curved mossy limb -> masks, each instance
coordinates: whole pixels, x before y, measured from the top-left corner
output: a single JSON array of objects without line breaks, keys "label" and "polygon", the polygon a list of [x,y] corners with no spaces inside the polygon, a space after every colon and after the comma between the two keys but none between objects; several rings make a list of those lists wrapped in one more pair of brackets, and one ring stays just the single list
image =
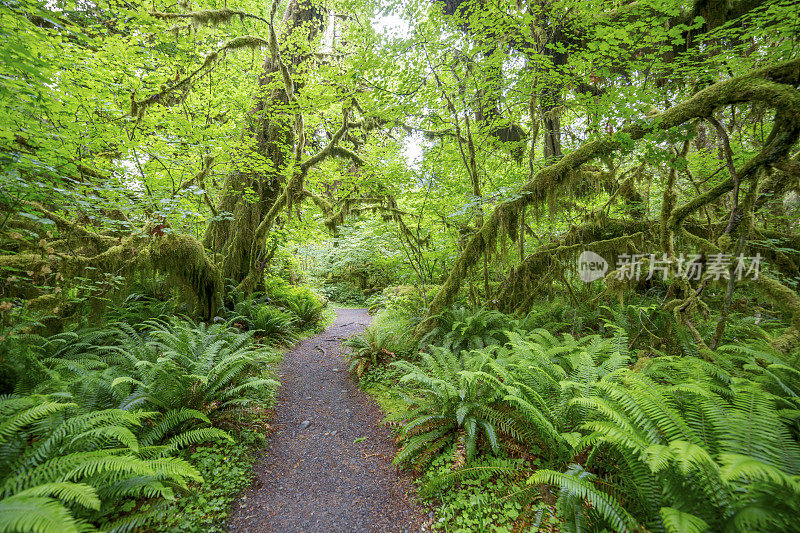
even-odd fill
[{"label": "curved mossy limb", "polygon": [[[415,337],[419,339],[435,326],[438,315],[451,303],[470,267],[476,263],[494,242],[503,219],[531,204],[540,204],[554,193],[568,186],[574,171],[590,160],[623,148],[651,132],[667,130],[687,123],[691,120],[708,116],[719,107],[746,102],[757,101],[777,111],[776,125],[767,144],[768,149],[746,164],[754,171],[784,159],[800,133],[800,92],[793,88],[800,83],[800,59],[795,59],[714,84],[702,90],[691,98],[657,115],[651,116],[625,128],[617,134],[586,143],[554,163],[538,171],[526,185],[511,199],[497,205],[479,232],[472,237],[454,264],[448,277],[433,302],[425,318],[416,329]],[[672,213],[670,223],[674,227],[703,204],[689,207],[690,203]],[[731,189],[720,190],[715,198]],[[748,172],[740,172],[741,179]]]},{"label": "curved mossy limb", "polygon": [[566,260],[573,260],[584,250],[596,252],[612,263],[618,253],[635,253],[642,248],[645,241],[653,239],[646,236],[652,232],[654,225],[649,221],[632,221],[608,220],[606,224],[589,224],[573,227],[556,242],[544,244],[528,255],[510,274],[497,291],[498,309],[504,312],[524,313],[530,310],[531,296],[534,280],[538,284],[552,277],[551,269]]}]

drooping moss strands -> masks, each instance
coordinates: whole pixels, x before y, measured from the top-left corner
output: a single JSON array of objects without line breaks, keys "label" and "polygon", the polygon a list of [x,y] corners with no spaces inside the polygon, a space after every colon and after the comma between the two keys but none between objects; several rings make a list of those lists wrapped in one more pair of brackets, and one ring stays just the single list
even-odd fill
[{"label": "drooping moss strands", "polygon": [[206,10],[184,13],[172,13],[156,11],[151,11],[149,14],[155,18],[163,20],[177,20],[186,19],[190,20],[195,27],[205,25],[216,26],[227,23],[236,18],[242,21],[246,18],[254,19],[266,23],[270,22],[259,16],[241,11],[224,8],[215,10]]},{"label": "drooping moss strands", "polygon": [[[477,262],[495,238],[502,212],[519,212],[524,205],[541,203],[550,192],[564,186],[574,170],[590,160],[623,147],[623,141],[636,141],[653,131],[663,131],[686,123],[693,119],[709,116],[716,109],[722,106],[757,100],[778,111],[775,137],[780,136],[782,140],[770,142],[771,152],[763,157],[765,163],[770,164],[784,158],[797,137],[797,131],[800,127],[800,93],[792,87],[800,83],[800,60],[792,60],[711,85],[691,98],[661,113],[624,128],[620,133],[586,143],[554,163],[540,170],[513,198],[498,205],[484,224],[479,233],[472,237],[454,264],[448,277],[433,302],[425,319],[416,330],[415,337],[420,338],[435,326],[436,318],[452,300],[469,268]],[[684,216],[694,211],[690,209]]]},{"label": "drooping moss strands", "polygon": [[165,103],[170,95],[176,91],[183,89],[188,89],[199,79],[211,73],[221,55],[228,51],[239,50],[245,48],[254,49],[268,46],[269,42],[259,37],[246,35],[234,38],[227,42],[220,48],[206,55],[201,65],[185,77],[167,86],[160,91],[140,100],[136,100],[135,93],[131,93],[131,101],[130,116],[139,118],[149,106],[159,103]]},{"label": "drooping moss strands", "polygon": [[311,199],[315,205],[319,208],[323,215],[327,218],[333,216],[333,206],[328,200],[321,196],[307,189],[304,189],[302,194],[307,197]]},{"label": "drooping moss strands", "polygon": [[782,284],[775,279],[763,274],[758,277],[757,283],[760,289],[772,298],[774,302],[782,309],[790,313],[792,317],[790,326],[784,333],[777,337],[772,342],[772,346],[776,349],[782,352],[787,353],[800,344],[800,297],[796,292]]},{"label": "drooping moss strands", "polygon": [[198,315],[209,320],[215,313],[221,301],[222,283],[218,268],[205,252],[201,243],[191,236],[170,234],[159,236],[155,234],[149,237],[139,236],[131,237],[93,257],[64,257],[72,268],[84,269],[89,266],[99,272],[118,272],[133,273],[140,270],[161,272],[167,275],[173,284],[187,288],[197,305]]},{"label": "drooping moss strands", "polygon": [[222,281],[219,270],[206,253],[201,243],[192,237],[185,235],[166,235],[153,239],[146,249],[148,263],[155,269],[167,274],[177,283],[192,291],[196,299],[199,315],[206,319],[212,318],[221,304],[222,288]]},{"label": "drooping moss strands", "polygon": [[354,212],[357,206],[378,206],[382,204],[384,198],[374,197],[361,197],[357,198],[346,198],[341,202],[339,210],[335,212],[329,212],[324,222],[325,226],[330,230],[333,231],[344,222],[349,215]]},{"label": "drooping moss strands", "polygon": [[[800,136],[800,121],[797,114],[786,117],[777,113],[775,124],[766,145],[761,152],[751,159],[736,173],[740,183],[744,183],[751,179],[757,172],[766,167],[778,164],[786,158],[788,152]],[[674,209],[667,224],[670,228],[675,229],[689,216],[701,208],[734,189],[734,179],[729,177],[703,194],[697,196],[683,205]],[[800,106],[800,101],[795,103]]]}]

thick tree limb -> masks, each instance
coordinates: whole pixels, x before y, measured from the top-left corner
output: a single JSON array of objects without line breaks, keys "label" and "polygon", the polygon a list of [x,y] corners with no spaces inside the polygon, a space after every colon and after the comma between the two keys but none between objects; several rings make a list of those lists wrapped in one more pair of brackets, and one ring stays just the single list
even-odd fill
[{"label": "thick tree limb", "polygon": [[[415,337],[420,338],[435,325],[437,316],[451,303],[467,271],[485,252],[494,241],[504,218],[511,219],[525,206],[538,202],[565,184],[571,172],[592,159],[619,149],[623,146],[622,139],[639,140],[650,132],[667,130],[684,124],[693,119],[708,117],[716,109],[722,106],[757,100],[778,111],[778,121],[789,130],[776,132],[783,142],[770,143],[774,151],[763,156],[764,164],[773,163],[788,151],[787,143],[796,141],[800,120],[800,93],[792,87],[800,84],[800,60],[793,60],[720,82],[704,89],[691,98],[661,113],[624,128],[619,134],[589,142],[566,155],[559,161],[542,169],[511,199],[501,203],[496,207],[479,232],[471,238],[453,266],[449,275],[430,307],[426,319],[416,328]],[[686,210],[684,218],[691,212]]]}]

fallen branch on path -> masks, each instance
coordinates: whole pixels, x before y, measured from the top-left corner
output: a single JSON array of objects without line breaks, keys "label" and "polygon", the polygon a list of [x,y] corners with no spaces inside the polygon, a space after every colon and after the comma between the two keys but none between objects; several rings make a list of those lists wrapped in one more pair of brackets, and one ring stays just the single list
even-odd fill
[{"label": "fallen branch on path", "polygon": [[378,453],[367,454],[363,452],[362,451],[362,456],[363,454],[364,458],[369,458],[377,456],[380,456],[384,458],[385,459],[387,459],[386,455],[387,454],[378,452]]}]

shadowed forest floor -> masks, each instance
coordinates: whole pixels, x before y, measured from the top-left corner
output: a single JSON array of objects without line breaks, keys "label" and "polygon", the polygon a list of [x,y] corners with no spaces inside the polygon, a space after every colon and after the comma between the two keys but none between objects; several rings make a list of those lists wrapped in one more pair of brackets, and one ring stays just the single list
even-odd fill
[{"label": "shadowed forest floor", "polygon": [[274,432],[270,437],[266,457],[256,467],[256,482],[233,505],[228,526],[231,532],[391,531],[414,532],[427,529],[425,511],[412,501],[412,486],[409,480],[401,476],[390,463],[395,451],[389,429],[379,425],[383,415],[376,403],[357,387],[347,370],[342,341],[361,332],[371,319],[365,309],[339,309],[334,324],[322,333],[304,341],[285,356],[280,376],[281,386],[275,411]]}]

